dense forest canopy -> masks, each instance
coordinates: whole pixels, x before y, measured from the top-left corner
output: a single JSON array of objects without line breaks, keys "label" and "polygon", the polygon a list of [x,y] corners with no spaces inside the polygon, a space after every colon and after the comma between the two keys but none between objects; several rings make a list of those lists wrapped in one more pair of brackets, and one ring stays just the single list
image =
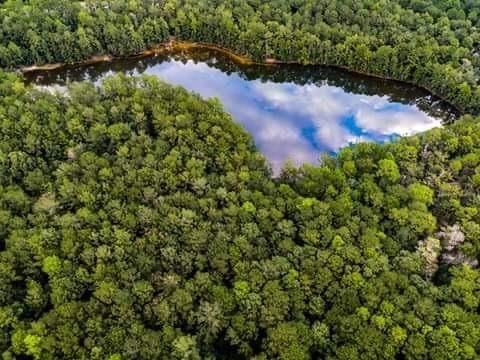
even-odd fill
[{"label": "dense forest canopy", "polygon": [[476,268],[480,254],[480,123],[469,116],[451,126],[389,144],[362,144],[342,150],[336,157],[325,157],[321,166],[286,167],[281,177],[273,181],[263,157],[256,151],[249,136],[224,112],[216,100],[207,101],[150,77],[111,77],[98,87],[85,83],[70,86],[67,94],[47,92],[27,87],[14,75],[0,75],[0,232],[0,348],[6,360],[26,355],[35,359],[202,359],[206,358],[355,359],[476,359],[480,354],[480,273]]},{"label": "dense forest canopy", "polygon": [[57,92],[27,86],[16,74],[0,72],[0,350],[3,359],[341,359],[476,359],[480,358],[480,124],[479,58],[478,54],[480,5],[476,0],[359,0],[267,0],[163,0],[125,1],[7,0],[0,7],[0,66],[6,68],[53,62],[77,62],[98,54],[129,55],[160,44],[172,36],[187,40],[214,42],[261,61],[268,58],[305,63],[333,64],[364,72],[410,81],[428,87],[469,113],[454,124],[387,144],[362,143],[323,158],[320,166],[285,167],[280,177],[274,179],[266,162],[244,130],[236,125],[217,100],[208,100],[150,77],[112,76],[101,84],[79,83]]},{"label": "dense forest canopy", "polygon": [[425,87],[467,112],[480,112],[479,70],[480,66],[480,2],[473,0],[270,0],[131,0],[86,1],[48,0],[8,0],[0,7],[0,66],[13,68],[22,65],[61,62],[76,62],[101,54],[121,56],[135,54],[164,42],[171,36],[184,40],[210,42],[223,46],[260,61],[271,58],[283,61],[336,65],[359,71],[411,82]]}]

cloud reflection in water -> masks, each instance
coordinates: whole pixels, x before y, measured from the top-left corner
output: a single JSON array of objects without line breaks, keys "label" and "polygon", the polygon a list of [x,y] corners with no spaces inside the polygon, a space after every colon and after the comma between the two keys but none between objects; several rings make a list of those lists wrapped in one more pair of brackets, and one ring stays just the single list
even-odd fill
[{"label": "cloud reflection in water", "polygon": [[287,158],[297,164],[306,163],[316,163],[321,152],[333,152],[352,143],[364,141],[384,142],[401,135],[408,135],[427,130],[441,125],[441,120],[431,117],[414,106],[392,102],[387,96],[373,96],[348,93],[339,87],[324,85],[263,82],[259,80],[248,81],[235,73],[229,75],[204,63],[196,63],[190,60],[186,62],[171,60],[147,68],[144,73],[156,75],[171,83],[179,85],[196,92],[206,98],[217,97],[222,101],[226,110],[251,133],[257,145],[269,160],[276,173]]}]

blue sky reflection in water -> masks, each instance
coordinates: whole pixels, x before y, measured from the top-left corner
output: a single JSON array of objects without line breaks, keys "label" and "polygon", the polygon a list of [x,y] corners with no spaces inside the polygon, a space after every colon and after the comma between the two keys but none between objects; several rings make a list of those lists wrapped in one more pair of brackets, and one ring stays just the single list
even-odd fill
[{"label": "blue sky reflection in water", "polygon": [[[276,174],[286,159],[290,159],[296,164],[307,163],[317,163],[321,152],[332,153],[345,146],[362,141],[385,142],[395,137],[424,131],[442,125],[442,120],[452,116],[448,107],[421,90],[407,85],[359,76],[333,69],[323,69],[318,67],[276,68],[245,68],[208,53],[176,56],[162,56],[143,59],[133,59],[35,74],[26,77],[28,81],[44,85],[63,85],[67,81],[88,80],[97,82],[116,71],[135,75],[140,73],[154,75],[173,84],[180,85],[207,98],[218,97],[228,112],[251,133],[259,150],[263,152],[270,162]],[[193,61],[190,56],[201,56]]]},{"label": "blue sky reflection in water", "polygon": [[195,63],[191,61],[184,62],[171,60],[146,69],[145,73],[154,74],[171,83],[183,86],[200,94],[204,97],[218,97],[224,105],[225,109],[252,134],[258,147],[270,161],[274,170],[278,170],[288,157],[297,164],[305,162],[316,163],[321,152],[333,152],[349,144],[361,141],[370,141],[381,142],[389,140],[393,137],[424,131],[441,125],[441,120],[431,117],[414,106],[391,102],[387,96],[350,94],[341,88],[327,85],[319,86],[315,84],[298,85],[290,83],[263,82],[259,80],[248,81],[234,73],[229,75],[204,63]]}]

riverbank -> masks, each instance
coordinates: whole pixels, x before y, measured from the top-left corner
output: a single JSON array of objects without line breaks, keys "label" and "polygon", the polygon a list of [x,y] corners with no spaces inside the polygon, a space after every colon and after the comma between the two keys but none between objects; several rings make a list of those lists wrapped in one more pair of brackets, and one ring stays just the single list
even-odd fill
[{"label": "riverbank", "polygon": [[170,41],[159,45],[153,48],[145,50],[140,53],[124,56],[98,55],[84,61],[73,63],[56,63],[23,67],[19,69],[22,74],[38,71],[49,71],[69,67],[77,67],[105,62],[111,62],[116,60],[140,58],[150,56],[164,54],[171,52],[177,52],[197,50],[209,50],[219,52],[237,64],[245,66],[251,65],[262,66],[280,66],[284,65],[311,66],[322,66],[340,69],[351,73],[387,81],[393,81],[410,85],[424,90],[448,104],[457,111],[460,115],[465,114],[463,110],[443,97],[437,94],[428,87],[409,81],[401,80],[372,73],[354,70],[342,65],[332,64],[301,63],[294,61],[283,61],[272,58],[267,58],[264,62],[255,61],[248,57],[237,53],[230,49],[211,43],[170,40]]},{"label": "riverbank", "polygon": [[276,64],[280,65],[280,62],[270,63],[266,62],[264,63],[256,62],[247,57],[238,54],[230,50],[214,44],[199,42],[175,41],[170,41],[166,43],[161,44],[153,48],[145,50],[140,53],[124,56],[101,55],[93,57],[84,61],[72,63],[54,63],[39,65],[34,65],[23,67],[19,69],[21,73],[26,73],[38,71],[46,71],[55,70],[67,67],[75,67],[89,65],[104,62],[109,62],[117,60],[132,58],[139,58],[169,52],[186,51],[198,49],[217,51],[227,56],[233,61],[241,65],[271,65]]}]

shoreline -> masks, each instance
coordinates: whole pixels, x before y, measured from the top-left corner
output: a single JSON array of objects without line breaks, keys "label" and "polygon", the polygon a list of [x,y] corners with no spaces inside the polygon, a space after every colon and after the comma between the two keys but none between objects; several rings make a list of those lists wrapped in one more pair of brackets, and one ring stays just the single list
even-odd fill
[{"label": "shoreline", "polygon": [[179,41],[169,41],[171,42],[161,44],[153,48],[145,50],[139,53],[125,56],[97,55],[83,61],[71,63],[51,63],[40,65],[35,65],[25,66],[18,69],[22,74],[39,71],[49,71],[56,70],[68,67],[79,67],[87,65],[91,65],[104,62],[110,62],[118,60],[141,58],[158,54],[169,52],[181,51],[199,49],[211,50],[219,52],[226,55],[239,65],[275,65],[288,64],[279,62],[269,63],[265,62],[265,63],[256,62],[247,57],[238,54],[233,51],[211,43]]},{"label": "shoreline", "polygon": [[208,50],[219,52],[228,57],[237,64],[246,66],[250,65],[261,66],[284,66],[288,65],[299,66],[321,66],[339,69],[350,73],[386,81],[393,81],[399,83],[407,84],[422,89],[432,95],[449,105],[461,115],[465,114],[463,110],[443,97],[437,94],[427,87],[410,81],[397,79],[372,73],[353,70],[345,66],[334,64],[301,63],[297,61],[282,61],[271,58],[268,58],[262,62],[255,61],[248,57],[237,53],[230,49],[215,44],[203,42],[195,42],[171,40],[171,41],[164,43],[150,49],[147,49],[139,53],[125,56],[97,55],[83,61],[72,63],[53,63],[41,65],[34,65],[22,67],[17,69],[23,74],[40,71],[51,71],[69,67],[79,67],[87,65],[92,65],[104,62],[111,62],[118,60],[141,58],[169,52],[184,51],[199,49]]}]

